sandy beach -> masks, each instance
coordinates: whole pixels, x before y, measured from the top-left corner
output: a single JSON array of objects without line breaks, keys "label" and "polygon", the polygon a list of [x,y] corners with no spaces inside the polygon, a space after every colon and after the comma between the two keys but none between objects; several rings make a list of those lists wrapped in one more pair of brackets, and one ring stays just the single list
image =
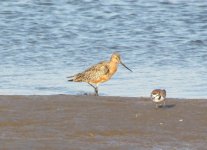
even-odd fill
[{"label": "sandy beach", "polygon": [[207,146],[207,100],[203,99],[167,99],[167,107],[163,108],[155,109],[155,107],[149,98],[106,97],[86,96],[56,95],[50,96],[0,96],[0,148],[5,150],[10,149],[15,150],[19,149],[24,150],[32,149],[57,150],[63,150],[67,149],[74,150],[136,150],[138,149],[147,150],[151,149],[156,150],[166,149],[177,150],[204,150]]}]

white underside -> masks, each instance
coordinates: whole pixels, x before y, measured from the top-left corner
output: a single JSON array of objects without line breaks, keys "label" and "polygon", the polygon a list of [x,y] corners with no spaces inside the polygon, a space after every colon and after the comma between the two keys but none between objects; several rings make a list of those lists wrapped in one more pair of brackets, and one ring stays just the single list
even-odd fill
[{"label": "white underside", "polygon": [[165,100],[165,98],[161,96],[160,100],[159,97],[152,97],[153,102],[158,102],[156,103],[161,102]]}]

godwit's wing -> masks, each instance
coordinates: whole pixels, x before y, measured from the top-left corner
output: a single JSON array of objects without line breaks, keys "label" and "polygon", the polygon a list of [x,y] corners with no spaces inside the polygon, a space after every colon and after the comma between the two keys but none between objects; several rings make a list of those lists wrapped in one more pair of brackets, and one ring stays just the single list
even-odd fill
[{"label": "godwit's wing", "polygon": [[84,72],[76,74],[77,75],[71,76],[73,79],[68,81],[82,82],[86,82],[90,83],[90,82],[95,80],[99,80],[99,78],[103,76],[108,74],[109,73],[108,62],[101,62],[85,70]]}]

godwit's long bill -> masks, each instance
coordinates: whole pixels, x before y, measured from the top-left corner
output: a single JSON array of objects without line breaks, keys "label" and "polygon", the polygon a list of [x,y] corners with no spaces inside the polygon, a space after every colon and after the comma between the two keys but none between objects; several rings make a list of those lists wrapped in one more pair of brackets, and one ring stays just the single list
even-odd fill
[{"label": "godwit's long bill", "polygon": [[121,60],[120,54],[116,52],[114,53],[113,53],[110,59],[110,61],[103,61],[89,68],[82,72],[69,77],[67,78],[71,78],[67,81],[76,82],[85,82],[92,86],[93,87],[95,91],[95,95],[98,96],[98,88],[99,84],[107,81],[112,77],[117,70],[119,64],[121,64],[127,69],[132,72],[132,70],[127,67]]}]

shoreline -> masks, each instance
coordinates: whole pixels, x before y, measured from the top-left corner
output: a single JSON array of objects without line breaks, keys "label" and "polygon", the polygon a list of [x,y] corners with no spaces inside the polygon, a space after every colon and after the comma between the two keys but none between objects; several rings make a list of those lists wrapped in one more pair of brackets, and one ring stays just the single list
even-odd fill
[{"label": "shoreline", "polygon": [[156,109],[154,105],[149,98],[143,97],[128,97],[106,96],[78,96],[59,94],[61,95],[0,95],[0,144],[2,149],[20,149],[24,150],[29,149],[73,149],[77,150],[88,149],[108,149],[112,150],[119,149],[123,150],[130,149],[156,149],[205,149],[207,146],[207,122],[206,118],[207,114],[207,99],[185,99],[167,98],[167,107]]},{"label": "shoreline", "polygon": [[[130,99],[145,100],[143,99],[150,101],[150,96],[129,96],[131,97],[123,96],[119,96],[113,95],[115,96],[107,95],[102,95],[96,96],[92,94],[94,93],[89,93],[87,96],[87,93],[83,93],[72,95],[74,94],[4,94],[0,93],[0,97],[13,97],[11,96],[17,97],[15,96],[27,97],[38,96],[42,97],[47,96],[45,97],[56,96],[62,96],[77,97],[82,96],[95,97],[112,98],[117,98]],[[167,97],[167,100],[207,100],[207,98],[201,97],[200,98],[198,97],[193,98],[179,97]]]}]

